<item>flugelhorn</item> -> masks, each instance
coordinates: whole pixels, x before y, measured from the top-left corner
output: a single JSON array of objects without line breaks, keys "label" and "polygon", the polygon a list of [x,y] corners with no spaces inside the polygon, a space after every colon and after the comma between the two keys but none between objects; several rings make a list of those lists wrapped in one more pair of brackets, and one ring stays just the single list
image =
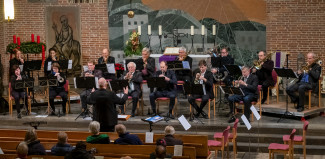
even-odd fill
[{"label": "flugelhorn", "polygon": [[238,87],[240,86],[239,81],[244,79],[244,76],[240,76],[236,82],[235,80],[235,87],[239,88]]},{"label": "flugelhorn", "polygon": [[317,63],[321,60],[319,57],[316,59],[310,64],[308,62],[304,65],[302,66],[300,70],[305,73],[308,73],[309,69],[316,63]]}]

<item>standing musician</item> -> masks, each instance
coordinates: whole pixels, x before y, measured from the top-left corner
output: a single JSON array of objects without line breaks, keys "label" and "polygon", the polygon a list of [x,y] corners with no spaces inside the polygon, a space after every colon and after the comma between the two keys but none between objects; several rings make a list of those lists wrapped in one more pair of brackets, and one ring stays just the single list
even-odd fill
[{"label": "standing musician", "polygon": [[150,52],[149,48],[146,47],[142,49],[142,59],[144,64],[144,68],[145,69],[141,70],[143,79],[146,80],[150,77],[152,77],[154,75],[155,69],[155,59],[151,57],[150,56]]},{"label": "standing musician", "polygon": [[[99,59],[98,57],[98,64],[114,64],[115,66],[115,58],[111,56],[110,55],[110,50],[106,48],[104,50],[103,48],[102,55]],[[107,72],[108,73],[104,72],[106,73],[103,73],[103,76],[107,79],[116,79],[115,74],[111,74]]]},{"label": "standing musician", "polygon": [[150,99],[151,107],[153,111],[153,115],[155,115],[157,114],[156,109],[156,104],[155,102],[157,98],[162,97],[168,97],[170,100],[169,107],[169,111],[167,115],[167,117],[173,118],[172,113],[173,108],[175,104],[175,100],[177,92],[176,91],[175,86],[177,83],[176,75],[175,74],[173,70],[167,70],[167,63],[166,61],[162,61],[161,63],[160,61],[160,70],[155,73],[154,77],[164,77],[165,79],[166,84],[167,84],[165,88],[157,88],[157,91],[150,93],[149,97]]},{"label": "standing musician", "polygon": [[[299,77],[299,81],[295,84],[286,88],[287,93],[290,97],[292,102],[297,103],[297,111],[301,113],[304,109],[304,105],[305,91],[309,90],[313,90],[314,92],[318,92],[319,87],[318,89],[319,84],[318,84],[321,72],[321,66],[317,63],[320,59],[316,59],[316,55],[312,52],[307,53],[307,64],[302,69],[304,70],[298,70]],[[299,96],[298,96],[294,93],[297,91],[299,92]]]},{"label": "standing musician", "polygon": [[62,99],[62,108],[63,116],[65,115],[66,111],[67,93],[65,90],[64,86],[66,82],[66,79],[63,73],[60,73],[60,65],[57,63],[53,63],[52,65],[51,74],[50,73],[48,77],[51,78],[57,78],[58,81],[57,86],[51,86],[49,89],[49,99],[50,105],[52,109],[51,115],[55,115],[55,111],[54,100],[56,96],[60,96]]},{"label": "standing musician", "polygon": [[16,58],[14,58],[9,61],[10,63],[10,70],[12,70],[13,65],[19,65],[17,66],[22,65],[24,64],[24,60],[22,56],[22,52],[18,49],[16,48],[12,51],[14,51],[15,57]]},{"label": "standing musician", "polygon": [[19,89],[17,89],[15,88],[15,84],[17,80],[24,80],[28,78],[23,74],[21,74],[21,71],[18,65],[13,65],[12,68],[12,75],[10,79],[12,90],[11,96],[12,94],[13,98],[14,96],[15,102],[17,113],[17,118],[21,119],[20,107],[21,109],[20,99],[23,99],[27,110],[26,114],[28,114],[29,113],[28,108],[28,101],[27,94],[23,88]]},{"label": "standing musician", "polygon": [[59,61],[57,56],[56,55],[56,50],[54,48],[50,48],[49,51],[49,55],[47,59],[45,60],[44,65],[44,75],[46,75],[46,76],[50,74],[52,72],[50,71],[47,70],[48,62],[53,62],[51,63],[56,62],[58,62]]},{"label": "standing musician", "polygon": [[[211,72],[207,70],[207,64],[205,60],[201,60],[200,59],[199,64],[200,73],[197,73],[194,82],[196,84],[203,84],[204,93],[206,94],[202,95],[196,95],[194,94],[188,97],[188,100],[191,105],[196,109],[197,113],[197,114],[194,115],[198,118],[201,113],[203,117],[207,119],[208,117],[208,116],[203,110],[204,106],[208,103],[209,99],[213,99],[214,98],[213,89],[213,76]],[[198,98],[202,98],[202,101],[200,107],[196,104],[195,99],[197,99]]]},{"label": "standing musician", "polygon": [[[102,71],[100,70],[95,70],[95,65],[94,61],[90,61],[86,64],[88,65],[88,70],[83,72],[83,77],[98,77],[98,79],[102,77]],[[82,115],[86,115],[84,113],[87,108],[87,95],[88,97],[92,90],[96,88],[92,88],[91,89],[85,90],[81,92],[80,96],[82,108],[82,113],[83,111]]]},{"label": "standing musician", "polygon": [[[125,72],[123,76],[122,75],[122,79],[125,79],[129,81],[129,85],[128,94],[130,96],[132,96],[132,101],[133,105],[132,108],[131,117],[134,117],[135,115],[135,111],[137,107],[137,102],[138,104],[139,97],[141,93],[141,86],[140,86],[142,82],[143,78],[141,73],[137,71],[135,71],[136,69],[136,65],[134,62],[130,62],[127,64],[128,70],[128,72]],[[124,109],[121,109],[123,114]]]},{"label": "standing musician", "polygon": [[[233,95],[228,98],[230,111],[228,114],[228,115],[232,117],[227,121],[230,123],[234,122],[236,120],[234,116],[233,115],[234,107],[234,103],[237,102],[243,101],[244,103],[244,114],[249,122],[250,120],[250,109],[251,103],[252,101],[256,101],[258,96],[258,77],[255,75],[254,74],[250,74],[250,68],[246,66],[245,66],[241,69],[242,71],[242,75],[240,79],[236,81],[235,82],[236,87],[237,87],[241,88],[244,94],[244,96],[240,95]],[[243,123],[244,122],[241,122],[241,126]]]},{"label": "standing musician", "polygon": [[257,62],[254,62],[254,66],[252,69],[252,73],[257,75],[259,81],[259,85],[262,85],[263,97],[261,101],[261,104],[264,104],[267,98],[267,93],[269,85],[270,86],[274,86],[274,81],[272,76],[272,72],[274,67],[274,62],[270,59],[272,54],[268,54],[267,56],[265,51],[259,51],[258,55],[259,59]]}]

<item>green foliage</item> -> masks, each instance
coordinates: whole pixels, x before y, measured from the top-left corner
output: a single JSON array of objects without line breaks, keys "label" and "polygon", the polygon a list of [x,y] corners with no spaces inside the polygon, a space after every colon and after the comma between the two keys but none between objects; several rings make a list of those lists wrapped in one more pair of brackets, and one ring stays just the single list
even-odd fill
[{"label": "green foliage", "polygon": [[132,51],[132,46],[131,45],[127,45],[124,50],[125,54],[125,56],[140,55],[141,55],[142,49],[143,49],[143,45],[140,43],[135,51]]},{"label": "green foliage", "polygon": [[136,31],[132,31],[130,34],[130,38],[126,41],[126,46],[124,50],[126,56],[138,55],[142,55],[141,54],[143,48],[143,46],[139,41],[139,35]]},{"label": "green foliage", "polygon": [[22,53],[27,54],[38,54],[42,53],[42,45],[43,45],[45,50],[46,50],[46,46],[45,43],[39,43],[39,44],[35,42],[23,42],[22,44],[21,42],[20,48],[17,43],[12,43],[8,44],[6,51],[8,53],[14,54],[13,53],[15,52],[13,51],[15,48],[19,48],[22,52]]}]

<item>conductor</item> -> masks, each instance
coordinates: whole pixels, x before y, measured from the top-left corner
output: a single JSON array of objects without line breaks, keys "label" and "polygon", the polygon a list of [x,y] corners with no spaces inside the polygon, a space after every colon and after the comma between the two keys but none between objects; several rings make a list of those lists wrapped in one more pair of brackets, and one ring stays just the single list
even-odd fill
[{"label": "conductor", "polygon": [[107,84],[106,80],[103,78],[98,79],[99,89],[95,91],[93,90],[91,94],[87,97],[87,102],[93,104],[93,119],[94,121],[98,121],[100,124],[100,128],[101,132],[114,132],[115,125],[117,125],[117,120],[118,116],[116,108],[115,104],[116,105],[117,104],[123,105],[127,99],[128,97],[128,88],[124,88],[123,91],[124,93],[122,98],[118,97],[115,93],[106,90]]}]

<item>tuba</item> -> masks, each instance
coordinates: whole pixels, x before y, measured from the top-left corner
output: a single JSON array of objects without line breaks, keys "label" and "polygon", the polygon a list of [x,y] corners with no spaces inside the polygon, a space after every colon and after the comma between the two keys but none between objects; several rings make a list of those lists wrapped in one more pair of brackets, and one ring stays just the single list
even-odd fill
[{"label": "tuba", "polygon": [[224,81],[227,76],[228,76],[228,72],[226,71],[222,72],[221,73],[217,67],[218,71],[218,73],[213,74],[213,76],[215,80],[215,81],[220,82],[220,81]]}]

